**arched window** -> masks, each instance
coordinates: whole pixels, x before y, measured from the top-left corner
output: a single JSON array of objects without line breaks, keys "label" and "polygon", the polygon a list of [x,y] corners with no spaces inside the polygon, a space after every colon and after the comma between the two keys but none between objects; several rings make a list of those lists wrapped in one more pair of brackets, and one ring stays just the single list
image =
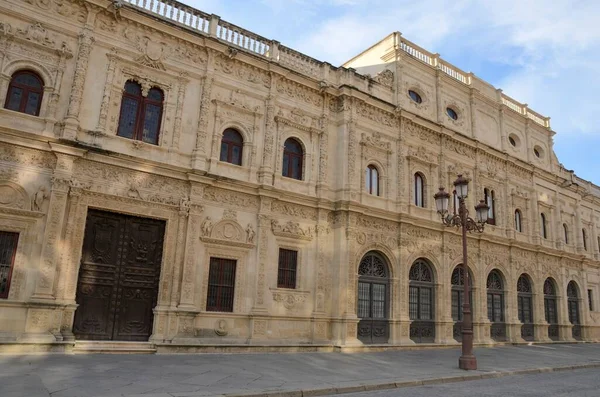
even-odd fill
[{"label": "arched window", "polygon": [[580,322],[579,307],[579,293],[577,284],[573,281],[570,281],[567,287],[567,294],[568,308],[569,322],[573,325],[572,330],[572,336],[575,338],[580,338],[581,336]]},{"label": "arched window", "polygon": [[379,174],[377,168],[373,165],[369,165],[366,170],[365,181],[365,185],[366,191],[370,194],[374,195],[379,196],[380,192],[379,187]]},{"label": "arched window", "polygon": [[[463,307],[464,301],[464,269],[462,264],[459,264],[454,270],[451,276],[451,310],[452,318],[455,323],[453,327],[453,337],[458,340],[461,340],[462,336]],[[469,295],[471,307],[471,311],[473,312],[473,308],[472,289],[469,290]],[[469,286],[472,287],[472,274],[469,272]]]},{"label": "arched window", "polygon": [[563,224],[564,240],[565,244],[569,244],[569,242],[568,227],[566,223]]},{"label": "arched window", "polygon": [[516,211],[515,209],[515,230],[518,232],[522,232],[522,217],[521,212],[518,208]]},{"label": "arched window", "polygon": [[457,194],[455,190],[453,192],[453,201],[454,205],[453,212],[454,214],[458,214],[459,213],[460,201]]},{"label": "arched window", "polygon": [[583,245],[584,250],[587,251],[587,233],[585,229],[582,229],[582,233]]},{"label": "arched window", "polygon": [[424,183],[424,179],[422,175],[420,173],[416,173],[414,176],[414,202],[416,206],[421,207],[425,207]]},{"label": "arched window", "polygon": [[543,292],[544,290],[544,299],[545,321],[549,324],[548,331],[548,337],[554,340],[558,339],[559,335],[558,321],[557,310],[557,298],[556,293],[555,282],[551,278],[547,278],[544,283]]},{"label": "arched window", "polygon": [[526,340],[533,340],[534,334],[533,326],[532,293],[531,284],[528,277],[524,274],[519,277],[517,284],[518,312],[518,317],[522,324],[521,329],[521,337]]},{"label": "arched window", "polygon": [[488,206],[489,207],[488,212],[488,218],[487,223],[490,224],[495,225],[495,194],[493,190],[490,190],[486,188],[484,190],[484,196],[485,202]]},{"label": "arched window", "polygon": [[433,301],[434,303],[433,274],[430,264],[425,259],[417,259],[411,267],[409,274],[409,315],[412,322],[410,328],[410,338],[417,342],[433,342],[435,335],[434,312]]},{"label": "arched window", "polygon": [[548,239],[547,232],[546,217],[544,213],[541,213],[540,216],[540,231],[541,235],[544,239]]},{"label": "arched window", "polygon": [[493,339],[504,339],[506,336],[506,327],[504,323],[505,319],[504,312],[504,291],[502,277],[498,270],[492,270],[489,274],[486,282],[487,292],[487,300],[488,318],[492,324],[490,334]]},{"label": "arched window", "polygon": [[224,131],[221,144],[220,161],[221,161],[241,166],[242,164],[243,138],[239,132],[234,129],[229,128]]},{"label": "arched window", "polygon": [[303,161],[304,153],[301,145],[296,139],[292,138],[288,138],[284,143],[283,166],[282,175],[285,177],[294,178],[292,179],[302,180],[303,165]]},{"label": "arched window", "polygon": [[120,113],[119,124],[117,135],[119,136],[152,144],[157,145],[163,110],[163,92],[159,89],[154,87],[149,90],[147,96],[143,97],[141,85],[136,82],[127,80],[123,94]]},{"label": "arched window", "polygon": [[366,254],[361,261],[358,270],[359,277],[358,286],[358,301],[357,316],[360,318],[357,331],[359,339],[364,343],[387,343],[389,336],[388,314],[389,310],[389,276],[387,264],[385,260],[379,253],[373,251]]},{"label": "arched window", "polygon": [[5,105],[6,109],[28,114],[35,116],[39,115],[43,94],[43,88],[44,84],[42,79],[35,73],[31,71],[23,70],[14,73],[9,84]]}]

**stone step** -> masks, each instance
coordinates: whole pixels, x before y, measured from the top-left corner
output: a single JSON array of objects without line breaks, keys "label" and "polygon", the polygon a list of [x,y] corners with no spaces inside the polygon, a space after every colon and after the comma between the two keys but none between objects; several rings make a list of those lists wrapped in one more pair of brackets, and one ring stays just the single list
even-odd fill
[{"label": "stone step", "polygon": [[154,344],[150,342],[140,342],[118,341],[77,341],[73,349],[73,353],[78,354],[100,353],[107,354],[153,354],[157,352]]}]

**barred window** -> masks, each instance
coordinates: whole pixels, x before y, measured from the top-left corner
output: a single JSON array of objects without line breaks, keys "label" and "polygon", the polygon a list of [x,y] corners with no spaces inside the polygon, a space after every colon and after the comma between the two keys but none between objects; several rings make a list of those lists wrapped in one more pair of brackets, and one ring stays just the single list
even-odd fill
[{"label": "barred window", "polygon": [[207,304],[206,311],[233,312],[234,290],[236,266],[236,260],[216,258],[211,257],[210,262]]},{"label": "barred window", "polygon": [[433,277],[431,267],[428,262],[423,259],[418,259],[413,265],[409,273],[409,315],[411,320],[433,320]]},{"label": "barred window", "polygon": [[579,315],[579,294],[577,285],[574,281],[570,281],[567,287],[568,309],[569,320],[571,324],[580,324]]},{"label": "barred window", "polygon": [[277,284],[279,288],[289,288],[293,289],[296,288],[297,264],[297,256],[298,252],[293,250],[283,249],[279,249],[278,281]]},{"label": "barred window", "polygon": [[550,324],[558,324],[557,309],[557,300],[555,284],[551,278],[546,278],[544,285],[544,301],[545,317],[546,321]]},{"label": "barred window", "polygon": [[488,318],[491,322],[504,322],[504,295],[502,278],[500,274],[497,270],[492,270],[488,276],[486,285],[487,289],[487,296]]},{"label": "barred window", "polygon": [[518,302],[518,317],[521,322],[525,324],[529,324],[533,323],[532,302],[532,294],[531,285],[529,279],[525,275],[521,275],[518,280],[517,284]]},{"label": "barred window", "polygon": [[9,293],[12,272],[13,270],[19,234],[12,232],[0,231],[0,298],[7,298]]}]

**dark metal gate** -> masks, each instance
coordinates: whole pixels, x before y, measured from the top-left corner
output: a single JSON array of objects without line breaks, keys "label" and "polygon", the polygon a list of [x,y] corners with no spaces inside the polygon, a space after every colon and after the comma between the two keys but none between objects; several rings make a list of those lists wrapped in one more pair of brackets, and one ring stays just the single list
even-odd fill
[{"label": "dark metal gate", "polygon": [[359,340],[366,344],[383,344],[388,343],[389,335],[389,322],[388,318],[389,306],[389,279],[387,266],[383,258],[378,254],[374,252],[369,252],[362,260],[359,267],[358,298],[358,307],[357,314],[360,320],[358,324],[357,336]]},{"label": "dark metal gate", "polygon": [[147,341],[152,331],[153,313],[157,300],[165,225],[164,221],[136,217],[94,210],[90,210],[87,217],[76,300],[79,305],[75,315],[73,332],[78,339],[99,340]]}]

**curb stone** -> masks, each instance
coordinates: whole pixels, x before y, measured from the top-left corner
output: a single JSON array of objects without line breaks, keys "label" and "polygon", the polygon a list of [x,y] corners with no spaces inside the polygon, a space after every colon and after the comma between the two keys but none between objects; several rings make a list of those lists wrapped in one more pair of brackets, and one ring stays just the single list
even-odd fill
[{"label": "curb stone", "polygon": [[456,376],[394,382],[389,382],[325,388],[282,391],[264,392],[258,392],[223,394],[227,397],[309,397],[372,391],[430,385],[461,382],[504,377],[508,376],[536,374],[543,373],[564,371],[581,369],[600,368],[600,361],[595,363],[572,365],[560,367],[549,367],[533,368],[509,371],[496,371],[473,375]]}]

